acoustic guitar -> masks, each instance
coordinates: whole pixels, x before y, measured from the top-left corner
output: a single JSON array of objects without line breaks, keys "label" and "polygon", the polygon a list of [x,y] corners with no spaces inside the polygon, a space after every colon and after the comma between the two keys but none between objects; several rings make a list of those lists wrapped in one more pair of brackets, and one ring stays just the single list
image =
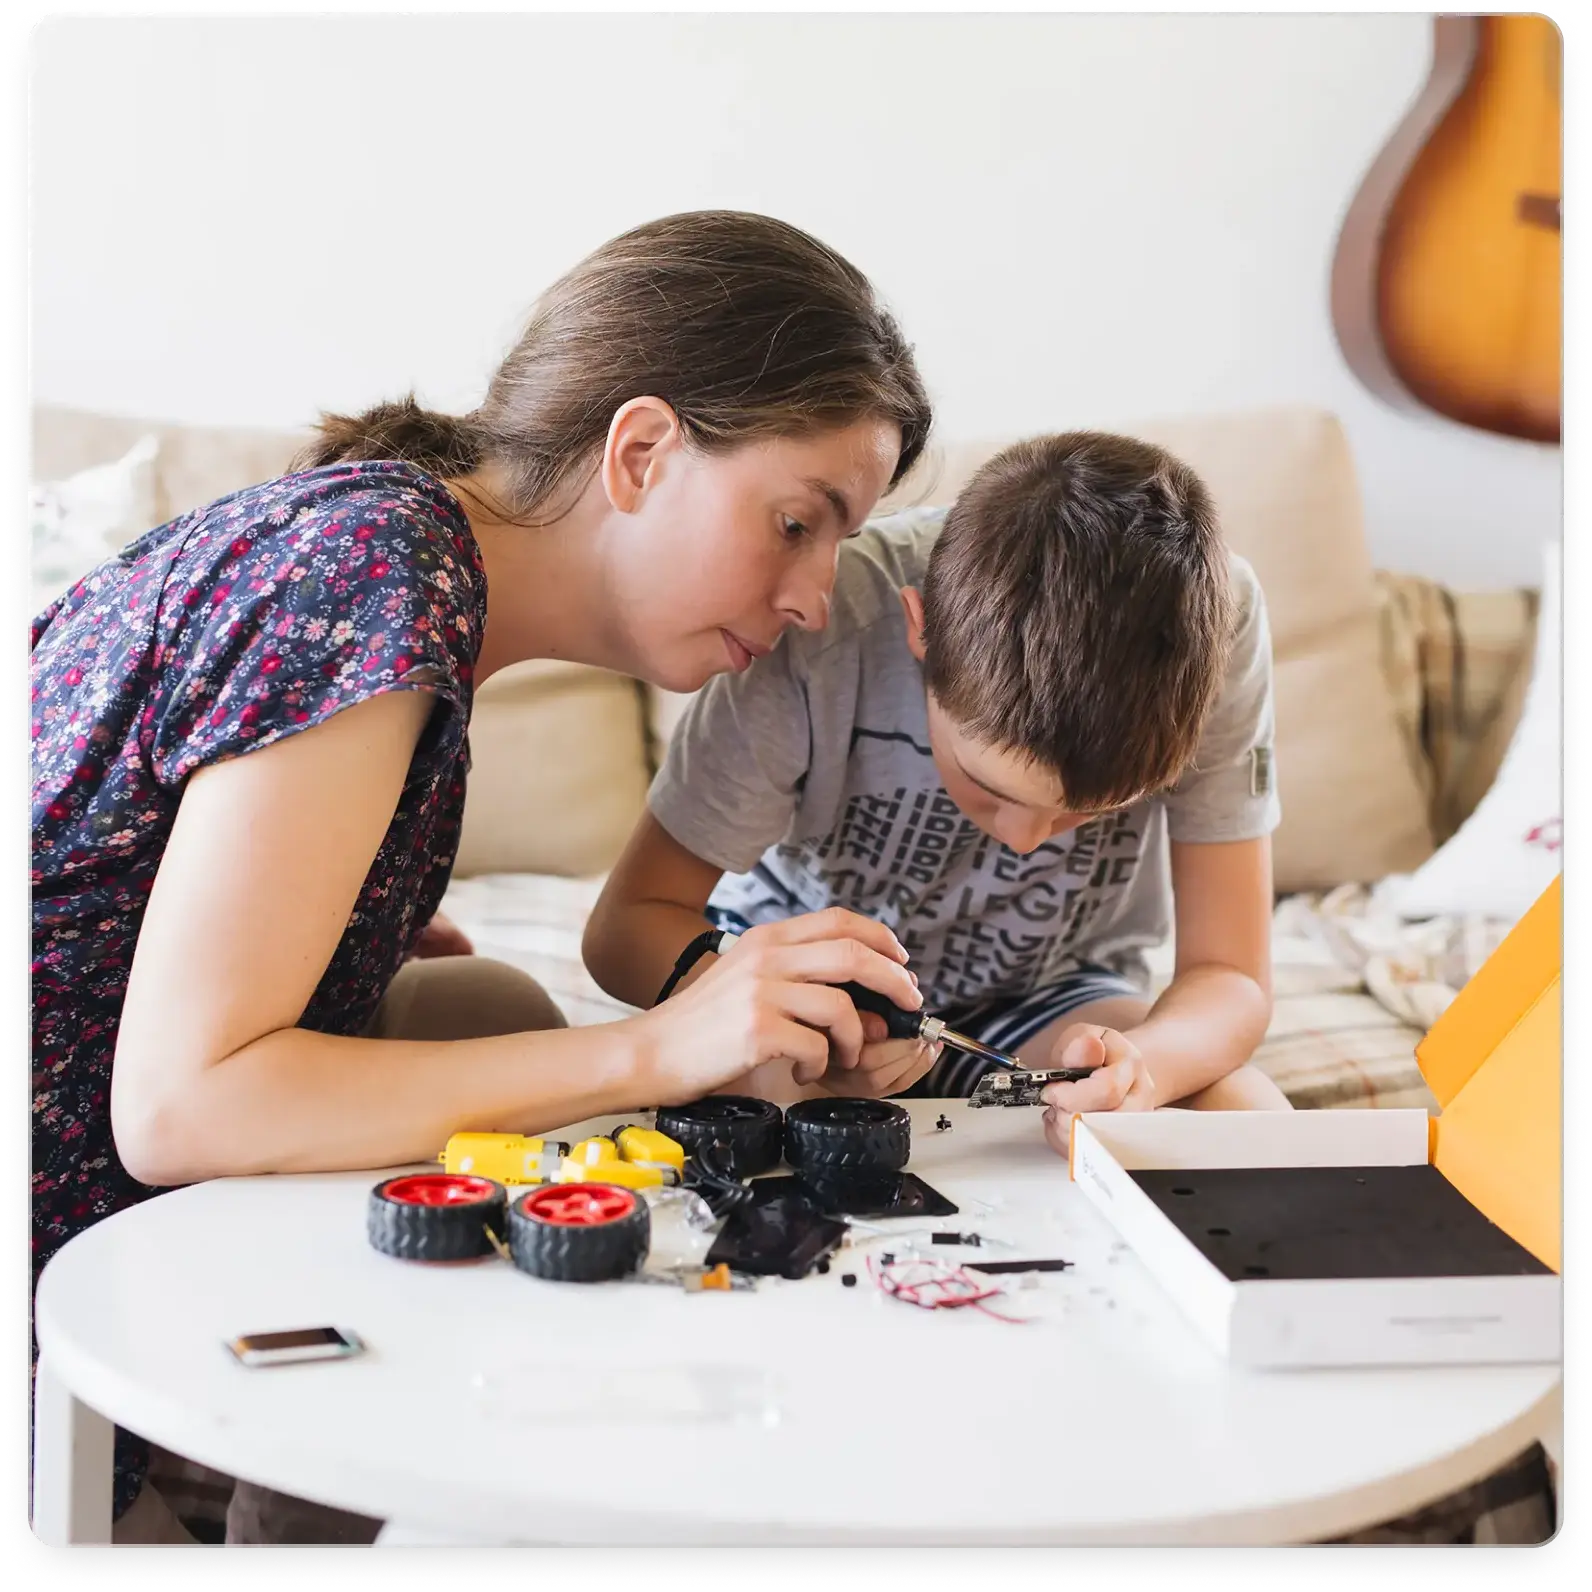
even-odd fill
[{"label": "acoustic guitar", "polygon": [[1332,268],[1331,307],[1337,339],[1353,372],[1378,396],[1400,407],[1419,406],[1465,424],[1516,438],[1558,443],[1561,429],[1562,45],[1554,23],[1538,15],[1437,16],[1433,68],[1421,94],[1365,178],[1341,228]]}]

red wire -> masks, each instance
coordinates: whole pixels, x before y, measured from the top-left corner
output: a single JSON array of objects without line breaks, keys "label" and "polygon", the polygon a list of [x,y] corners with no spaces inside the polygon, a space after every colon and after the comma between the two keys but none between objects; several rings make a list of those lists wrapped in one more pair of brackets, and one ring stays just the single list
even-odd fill
[{"label": "red wire", "polygon": [[[971,1305],[992,1318],[1010,1324],[1024,1324],[1025,1318],[1010,1317],[988,1308],[984,1301],[1004,1295],[1003,1288],[984,1285],[963,1267],[928,1261],[917,1260],[880,1265],[871,1255],[867,1263],[875,1282],[885,1294],[920,1308],[933,1309]],[[928,1268],[930,1275],[916,1282],[908,1282],[894,1275],[897,1270],[909,1266]],[[930,1287],[962,1289],[960,1293],[938,1298],[923,1298],[924,1291]]]}]

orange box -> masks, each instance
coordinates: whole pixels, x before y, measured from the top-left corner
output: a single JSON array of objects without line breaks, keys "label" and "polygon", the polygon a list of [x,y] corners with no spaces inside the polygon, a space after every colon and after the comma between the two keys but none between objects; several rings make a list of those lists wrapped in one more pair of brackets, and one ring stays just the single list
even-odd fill
[{"label": "orange box", "polygon": [[1547,889],[1417,1046],[1417,1059],[1442,1111],[1431,1123],[1429,1159],[1479,1210],[1557,1273],[1562,1267],[1562,877]]}]

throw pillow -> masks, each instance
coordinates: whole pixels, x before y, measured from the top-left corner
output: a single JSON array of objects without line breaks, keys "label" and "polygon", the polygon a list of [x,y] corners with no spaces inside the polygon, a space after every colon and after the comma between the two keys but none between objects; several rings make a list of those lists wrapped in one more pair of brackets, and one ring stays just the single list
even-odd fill
[{"label": "throw pillow", "polygon": [[155,467],[159,444],[153,435],[140,438],[120,459],[83,470],[63,480],[33,484],[31,491],[31,612],[35,616],[92,569],[117,553],[127,542],[157,524]]},{"label": "throw pillow", "polygon": [[1493,785],[1458,831],[1413,874],[1388,879],[1379,893],[1382,902],[1407,920],[1472,914],[1514,922],[1524,915],[1561,870],[1562,786],[1561,757],[1561,548],[1557,542],[1546,546],[1542,595],[1530,682],[1522,715]]}]

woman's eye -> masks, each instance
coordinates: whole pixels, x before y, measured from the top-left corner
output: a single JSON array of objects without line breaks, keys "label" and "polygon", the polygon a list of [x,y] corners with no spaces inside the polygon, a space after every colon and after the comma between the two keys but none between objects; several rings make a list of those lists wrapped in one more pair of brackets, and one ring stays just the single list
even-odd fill
[{"label": "woman's eye", "polygon": [[803,540],[808,534],[808,529],[802,522],[795,520],[788,516],[781,516],[781,527],[783,536],[788,540],[793,542]]}]

